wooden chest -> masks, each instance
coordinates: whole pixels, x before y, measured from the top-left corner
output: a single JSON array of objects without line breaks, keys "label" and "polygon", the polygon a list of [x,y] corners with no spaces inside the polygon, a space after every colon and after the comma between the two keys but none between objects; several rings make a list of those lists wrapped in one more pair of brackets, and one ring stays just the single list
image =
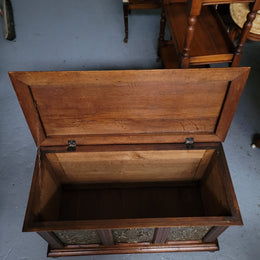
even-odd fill
[{"label": "wooden chest", "polygon": [[226,136],[249,72],[249,68],[226,68],[220,69],[94,71],[62,72],[10,72],[10,77],[32,134],[38,149],[35,167],[23,230],[36,232],[48,242],[48,256],[129,253],[190,251],[211,251],[218,250],[217,237],[230,225],[242,225],[240,213],[221,143]]}]

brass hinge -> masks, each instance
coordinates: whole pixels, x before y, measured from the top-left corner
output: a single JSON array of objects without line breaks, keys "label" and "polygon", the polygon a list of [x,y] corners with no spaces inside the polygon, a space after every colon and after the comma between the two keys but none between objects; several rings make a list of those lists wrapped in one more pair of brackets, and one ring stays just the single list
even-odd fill
[{"label": "brass hinge", "polygon": [[76,151],[76,141],[74,140],[68,140],[68,145],[67,150],[70,151]]},{"label": "brass hinge", "polygon": [[185,142],[187,150],[188,149],[192,149],[194,145],[194,138],[192,137],[188,137],[189,138],[186,138]]}]

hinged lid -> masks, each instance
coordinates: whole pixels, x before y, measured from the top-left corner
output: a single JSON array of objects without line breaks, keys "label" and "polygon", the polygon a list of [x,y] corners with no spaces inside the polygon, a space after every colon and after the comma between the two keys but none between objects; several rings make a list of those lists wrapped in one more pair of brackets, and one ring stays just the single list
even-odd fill
[{"label": "hinged lid", "polygon": [[224,141],[249,73],[249,68],[210,68],[206,69],[148,70],[100,71],[34,72],[10,72],[10,77],[29,126],[37,146],[68,145],[69,140],[75,140],[77,145],[98,144],[133,143],[185,143],[186,137],[193,137],[195,142],[215,142]]}]

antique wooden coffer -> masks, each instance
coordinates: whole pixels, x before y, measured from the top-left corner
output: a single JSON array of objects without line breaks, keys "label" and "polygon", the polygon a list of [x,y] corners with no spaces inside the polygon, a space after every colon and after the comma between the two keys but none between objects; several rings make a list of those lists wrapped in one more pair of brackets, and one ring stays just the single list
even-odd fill
[{"label": "antique wooden coffer", "polygon": [[240,213],[221,143],[226,136],[249,72],[249,68],[210,68],[208,69],[150,70],[39,72],[10,72],[10,77],[32,134],[38,149],[35,167],[23,230],[36,232],[48,242],[48,256],[57,256],[101,254],[186,251],[211,251],[218,250],[217,237],[230,225],[242,225]]}]

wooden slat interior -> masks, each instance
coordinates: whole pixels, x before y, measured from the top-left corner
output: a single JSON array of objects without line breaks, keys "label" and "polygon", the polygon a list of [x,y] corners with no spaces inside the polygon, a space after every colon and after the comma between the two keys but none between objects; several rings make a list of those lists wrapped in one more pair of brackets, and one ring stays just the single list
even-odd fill
[{"label": "wooden slat interior", "polygon": [[200,195],[200,190],[197,183],[187,182],[183,184],[169,183],[160,186],[157,182],[147,186],[143,183],[124,185],[101,185],[98,187],[89,185],[85,187],[81,185],[63,186],[63,189],[59,220],[77,220],[114,219],[124,219],[147,218],[180,217],[204,216],[203,207]]},{"label": "wooden slat interior", "polygon": [[[211,197],[212,193],[222,198],[226,194],[220,189],[220,194],[216,193],[218,188],[211,187],[212,183],[211,178],[218,185],[220,176],[217,168],[210,168],[212,158],[215,158],[215,149],[196,150],[122,151],[96,152],[46,153],[43,157],[42,166],[38,176],[34,207],[33,211],[38,221],[54,221],[85,220],[139,218],[189,217],[212,216],[210,203],[212,198],[215,207],[219,207],[213,215],[220,216],[223,212],[228,213],[227,205],[214,203],[216,199]],[[208,177],[212,173],[214,177]]]},{"label": "wooden slat interior", "polygon": [[56,153],[45,154],[50,162],[56,170],[57,174],[63,183],[104,183],[127,182],[146,182],[169,181],[178,181],[193,180],[201,178],[202,172],[205,167],[203,164],[207,164],[214,151],[213,149],[209,150],[184,150],[150,151],[121,151],[99,152]]},{"label": "wooden slat interior", "polygon": [[[190,57],[199,56],[203,56],[221,54],[227,54],[226,59],[227,61],[232,59],[232,51],[234,51],[234,46],[224,29],[219,22],[217,17],[212,14],[212,10],[207,6],[202,7],[201,14],[197,18],[194,35],[191,46],[190,53]],[[176,41],[179,51],[182,52],[184,44],[185,34],[187,29],[188,13],[188,5],[185,3],[176,3],[174,4],[166,5],[166,10],[167,18],[173,37]]]},{"label": "wooden slat interior", "polygon": [[[225,217],[231,216],[231,210],[223,183],[222,170],[219,160],[218,149],[201,149],[185,150],[181,149],[169,150],[136,150],[136,147],[131,150],[90,151],[80,152],[48,152],[41,154],[40,171],[36,172],[37,178],[33,185],[33,202],[28,210],[33,215],[28,218],[34,220],[27,225],[31,229],[34,225],[40,226],[51,221],[56,224],[70,221],[94,221],[132,219],[144,219],[183,218],[190,219],[194,217]],[[57,227],[59,230],[62,226]]]},{"label": "wooden slat interior", "polygon": [[220,176],[220,171],[222,171],[221,164],[222,163],[220,157],[215,153],[212,157],[207,169],[202,179],[201,194],[204,206],[205,211],[207,215],[213,216],[221,214],[222,215],[226,215],[230,214],[230,206],[228,203],[227,195],[223,181]]},{"label": "wooden slat interior", "polygon": [[59,211],[61,196],[62,196],[61,191],[61,187],[59,178],[57,178],[56,174],[52,168],[49,164],[47,160],[44,160],[40,162],[41,165],[39,169],[37,181],[35,189],[33,208],[32,210],[33,214],[38,220],[42,220],[46,219],[53,220],[57,219],[59,215]]},{"label": "wooden slat interior", "polygon": [[37,104],[37,108],[46,133],[47,137],[72,135],[76,136],[85,135],[119,134],[166,133],[185,133],[189,134],[200,133],[214,134],[217,122],[228,86],[227,81],[204,81],[202,86],[201,82],[193,82],[191,85],[187,80],[174,81],[170,78],[163,80],[160,76],[155,73],[152,78],[145,74],[143,81],[134,80],[130,76],[123,82],[103,79],[103,74],[97,75],[97,83],[91,81],[84,84],[55,85],[51,84],[40,86],[32,85],[31,88],[34,100]]}]

